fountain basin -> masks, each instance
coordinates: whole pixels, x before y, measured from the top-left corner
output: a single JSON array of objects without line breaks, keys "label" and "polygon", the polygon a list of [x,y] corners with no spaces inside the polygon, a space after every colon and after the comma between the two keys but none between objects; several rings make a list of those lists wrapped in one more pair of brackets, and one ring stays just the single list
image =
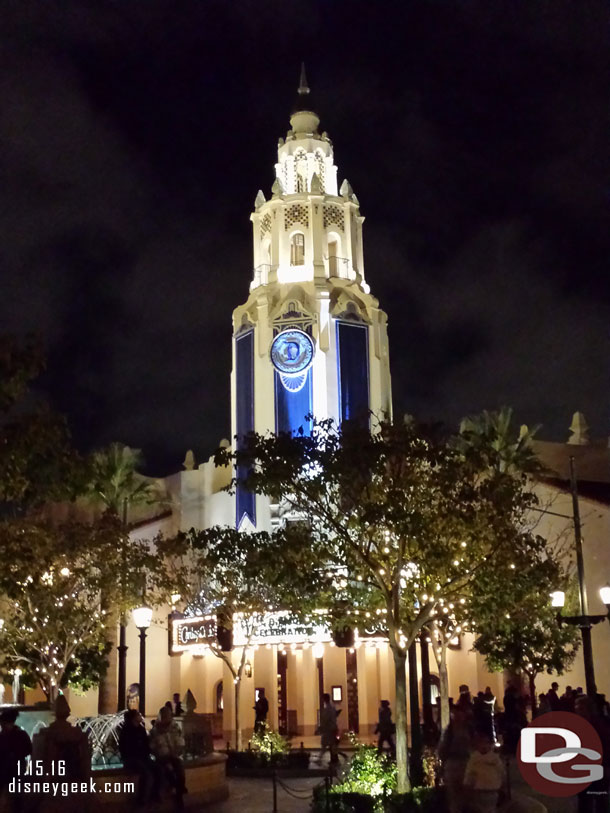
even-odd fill
[{"label": "fountain basin", "polygon": [[[185,775],[188,792],[185,802],[195,807],[213,805],[229,797],[229,790],[226,778],[226,755],[221,753],[213,753],[199,759],[184,763]],[[115,789],[116,783],[137,781],[136,777],[122,768],[104,768],[93,771],[92,776],[96,783],[97,791],[95,798],[96,804],[101,810],[110,812],[127,810],[133,808],[133,794]],[[168,809],[174,809],[173,797],[168,796],[163,800],[168,802]]]}]

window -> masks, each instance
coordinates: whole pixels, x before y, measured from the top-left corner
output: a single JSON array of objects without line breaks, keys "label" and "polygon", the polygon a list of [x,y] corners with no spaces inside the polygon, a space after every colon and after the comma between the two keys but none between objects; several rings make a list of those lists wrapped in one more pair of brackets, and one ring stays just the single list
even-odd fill
[{"label": "window", "polygon": [[290,264],[293,266],[304,265],[305,259],[305,246],[304,235],[301,233],[296,233],[292,235],[291,241]]},{"label": "window", "polygon": [[328,246],[329,268],[329,275],[334,277],[338,275],[339,270],[338,255],[338,244],[336,240],[329,240]]}]

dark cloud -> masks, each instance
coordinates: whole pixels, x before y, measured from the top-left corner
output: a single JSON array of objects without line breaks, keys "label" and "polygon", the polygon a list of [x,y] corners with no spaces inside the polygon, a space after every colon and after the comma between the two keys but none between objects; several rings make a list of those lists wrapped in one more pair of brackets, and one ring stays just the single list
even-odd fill
[{"label": "dark cloud", "polygon": [[545,436],[563,438],[573,410],[583,409],[598,436],[607,433],[608,216],[607,115],[608,82],[607,9],[601,2],[486,0],[397,3],[172,1],[59,3],[22,0],[6,4],[0,65],[0,202],[4,284],[0,319],[5,330],[41,329],[50,348],[50,369],[44,383],[56,405],[68,413],[77,441],[84,447],[116,439],[142,447],[155,473],[176,469],[189,446],[205,457],[229,428],[230,314],[246,298],[251,275],[250,211],[257,188],[270,189],[277,137],[285,133],[300,60],[305,57],[323,125],[333,138],[340,177],[349,177],[363,205],[367,280],[389,314],[395,409],[446,420],[503,403],[513,405],[522,421],[545,424]]}]

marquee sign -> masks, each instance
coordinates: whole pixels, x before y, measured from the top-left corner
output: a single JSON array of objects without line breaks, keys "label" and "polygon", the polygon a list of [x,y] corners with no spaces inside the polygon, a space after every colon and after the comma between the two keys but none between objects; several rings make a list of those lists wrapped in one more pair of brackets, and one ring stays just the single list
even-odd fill
[{"label": "marquee sign", "polygon": [[191,617],[172,618],[171,652],[176,653],[211,645],[216,643],[217,629],[216,616],[193,616]]},{"label": "marquee sign", "polygon": [[[322,618],[313,620],[309,623],[293,617],[290,613],[282,612],[264,613],[263,619],[255,618],[256,632],[250,640],[250,645],[302,643],[312,640],[331,641],[330,630]],[[206,647],[217,644],[217,623],[216,616],[171,617],[171,652],[174,654],[186,651],[202,654]],[[235,614],[233,621],[233,636],[234,646],[244,646],[248,640],[250,622],[240,614]]]},{"label": "marquee sign", "polygon": [[[312,639],[323,641],[329,641],[331,637],[329,627],[320,619],[313,620],[309,623],[296,618],[289,613],[281,612],[265,613],[262,619],[255,617],[256,630],[250,644],[278,644],[303,643]],[[234,620],[234,641],[237,646],[247,643],[249,622],[240,617]]]},{"label": "marquee sign", "polygon": [[[247,618],[241,613],[235,614],[233,620],[233,643],[235,647],[247,645],[252,621],[255,625],[255,634],[250,638],[249,646],[302,644],[317,642],[326,643],[332,640],[331,630],[322,615],[314,615],[310,621],[304,621],[285,611],[267,612],[262,618],[253,615]],[[186,652],[197,655],[204,655],[208,647],[217,645],[217,620],[215,615],[182,617],[175,615],[170,617],[170,655]],[[368,628],[357,630],[357,638],[368,641],[387,640],[387,635],[380,630],[375,623],[371,622]]]}]

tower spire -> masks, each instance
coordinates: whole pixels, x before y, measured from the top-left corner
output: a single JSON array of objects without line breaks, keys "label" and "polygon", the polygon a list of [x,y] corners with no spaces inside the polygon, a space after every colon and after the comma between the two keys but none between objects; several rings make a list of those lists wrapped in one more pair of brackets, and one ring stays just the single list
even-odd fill
[{"label": "tower spire", "polygon": [[310,93],[310,89],[308,85],[305,68],[305,63],[302,61],[301,66],[300,78],[298,92],[299,96],[305,96]]}]

